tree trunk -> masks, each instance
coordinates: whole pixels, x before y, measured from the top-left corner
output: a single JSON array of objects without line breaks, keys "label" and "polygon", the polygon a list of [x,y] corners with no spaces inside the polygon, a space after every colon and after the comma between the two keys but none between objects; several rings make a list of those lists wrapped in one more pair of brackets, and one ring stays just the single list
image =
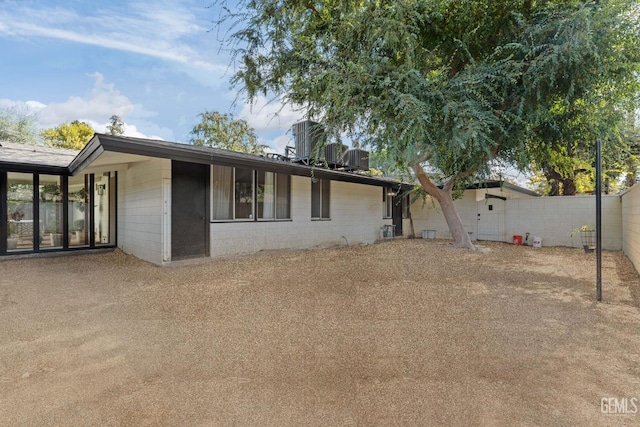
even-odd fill
[{"label": "tree trunk", "polygon": [[435,185],[426,174],[421,165],[414,165],[413,169],[423,189],[439,203],[448,226],[452,237],[454,241],[454,246],[472,249],[475,249],[467,232],[455,208],[453,201],[453,190],[454,184],[453,180],[446,182],[442,189]]},{"label": "tree trunk", "polygon": [[563,188],[562,192],[562,196],[574,196],[576,193],[577,188],[576,190],[575,180],[572,178],[566,178],[562,180]]}]

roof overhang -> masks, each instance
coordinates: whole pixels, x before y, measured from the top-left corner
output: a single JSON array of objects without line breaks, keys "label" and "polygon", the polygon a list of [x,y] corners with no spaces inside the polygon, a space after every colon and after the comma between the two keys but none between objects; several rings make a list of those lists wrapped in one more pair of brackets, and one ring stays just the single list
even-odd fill
[{"label": "roof overhang", "polygon": [[297,163],[268,158],[253,154],[240,153],[222,149],[189,145],[164,141],[125,137],[101,134],[95,134],[91,140],[69,165],[69,172],[74,175],[95,164],[107,153],[120,153],[134,156],[139,160],[143,158],[161,158],[179,161],[203,164],[211,164],[234,167],[244,167],[293,175],[379,186],[400,186],[411,188],[409,184],[402,184],[395,180],[371,176],[358,173],[348,172],[309,166]]}]

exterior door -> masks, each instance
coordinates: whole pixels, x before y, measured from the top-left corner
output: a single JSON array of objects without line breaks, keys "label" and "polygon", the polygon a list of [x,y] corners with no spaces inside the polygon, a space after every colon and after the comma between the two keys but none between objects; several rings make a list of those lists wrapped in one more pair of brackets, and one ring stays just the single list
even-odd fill
[{"label": "exterior door", "polygon": [[477,202],[477,240],[500,241],[505,241],[505,201],[500,198],[489,198]]},{"label": "exterior door", "polygon": [[[399,195],[395,195],[393,198],[392,219],[393,226],[395,224],[394,231],[395,236],[403,236],[403,217],[402,200],[403,196]],[[398,193],[402,193],[399,190]]]},{"label": "exterior door", "polygon": [[198,164],[176,161],[172,161],[171,208],[171,256],[173,260],[208,256],[209,235],[208,204],[209,166]]}]

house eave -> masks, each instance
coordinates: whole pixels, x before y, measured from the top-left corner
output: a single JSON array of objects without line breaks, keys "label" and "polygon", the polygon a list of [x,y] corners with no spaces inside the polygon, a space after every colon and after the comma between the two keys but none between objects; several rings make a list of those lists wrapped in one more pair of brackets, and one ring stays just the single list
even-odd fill
[{"label": "house eave", "polygon": [[69,167],[71,173],[76,174],[85,168],[103,152],[113,152],[138,155],[153,158],[160,158],[202,164],[212,164],[233,167],[244,167],[293,175],[379,186],[386,186],[401,185],[398,181],[364,175],[356,173],[327,169],[278,160],[221,149],[195,146],[171,142],[123,137],[101,134],[96,134],[87,145],[71,163]]}]

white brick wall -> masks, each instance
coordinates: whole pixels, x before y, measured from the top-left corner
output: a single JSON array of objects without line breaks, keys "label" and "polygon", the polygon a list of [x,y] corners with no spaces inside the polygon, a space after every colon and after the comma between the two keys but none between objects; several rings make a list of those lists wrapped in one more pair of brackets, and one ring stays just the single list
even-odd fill
[{"label": "white brick wall", "polygon": [[162,245],[162,179],[171,177],[171,160],[159,159],[151,159],[146,161],[133,163],[128,168],[118,173],[118,246],[126,253],[131,254],[141,259],[157,264],[162,264],[163,260]]},{"label": "white brick wall", "polygon": [[[498,240],[510,242],[513,235],[524,235],[529,232],[531,241],[534,236],[542,237],[543,246],[565,246],[582,247],[579,233],[572,237],[572,231],[586,224],[595,225],[595,196],[551,197],[530,197],[512,198],[513,194],[505,193],[499,194],[508,198],[505,203],[504,238]],[[619,196],[603,196],[603,248],[609,250],[622,250],[622,208]],[[450,238],[450,233],[438,204],[429,198],[425,207],[420,199],[410,206],[417,237],[425,229],[435,229],[439,238]],[[470,190],[465,192],[464,197],[454,202],[467,231],[473,232],[472,238],[476,237],[477,225],[478,203],[483,203],[484,190]],[[640,247],[640,217],[638,227]],[[640,194],[638,194],[638,204],[640,204]]]},{"label": "white brick wall", "polygon": [[627,256],[632,262],[636,268],[636,270],[640,269],[640,185],[636,185],[622,195],[622,223],[623,245],[623,250]]},{"label": "white brick wall", "polygon": [[311,179],[306,177],[291,176],[291,221],[263,222],[242,222],[210,223],[211,257],[233,254],[248,253],[270,249],[303,248],[346,244],[345,237],[349,244],[360,243],[372,243],[381,236],[380,230],[383,225],[391,223],[391,219],[382,219],[383,211],[381,187],[335,181],[331,181],[330,221],[311,221]]}]

